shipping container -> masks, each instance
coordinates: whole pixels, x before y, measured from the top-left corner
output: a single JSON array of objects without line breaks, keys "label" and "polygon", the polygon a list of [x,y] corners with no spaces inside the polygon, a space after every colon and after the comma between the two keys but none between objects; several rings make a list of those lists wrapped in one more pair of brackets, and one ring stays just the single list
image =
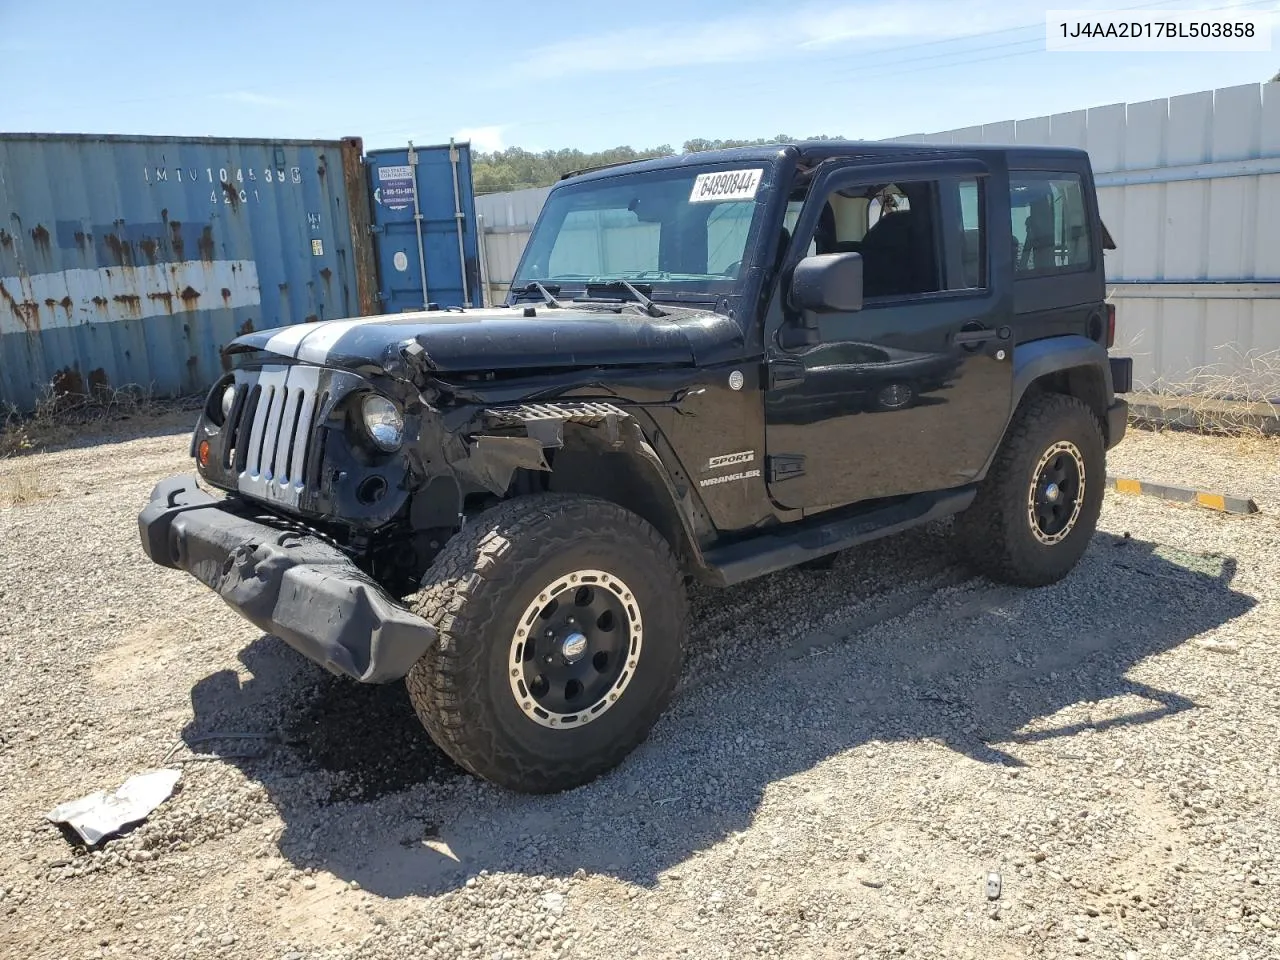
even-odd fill
[{"label": "shipping container", "polygon": [[416,147],[411,143],[404,149],[371,150],[366,157],[378,267],[380,307],[386,313],[421,310],[434,303],[442,307],[481,305],[484,300],[469,143]]},{"label": "shipping container", "polygon": [[0,134],[0,406],[30,411],[46,388],[75,393],[126,386],[142,387],[161,397],[197,393],[208,388],[225,369],[221,348],[241,333],[307,322],[422,308],[426,301],[448,307],[480,301],[480,274],[468,144],[372,152],[365,157],[360,138],[326,141],[29,134]]},{"label": "shipping container", "polygon": [[375,271],[368,235],[368,201],[363,182],[360,141],[291,141],[0,134],[0,401],[28,411],[47,384],[69,393],[134,384],[164,396],[200,391],[223,371],[220,348],[239,333],[311,320],[336,318],[376,310]]}]

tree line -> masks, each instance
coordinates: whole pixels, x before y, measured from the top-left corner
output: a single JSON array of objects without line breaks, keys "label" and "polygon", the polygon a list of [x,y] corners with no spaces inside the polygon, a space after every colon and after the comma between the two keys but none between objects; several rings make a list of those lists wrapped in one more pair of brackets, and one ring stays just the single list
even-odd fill
[{"label": "tree line", "polygon": [[[620,146],[596,152],[586,152],[576,149],[549,150],[536,153],[517,147],[491,152],[473,152],[472,161],[474,190],[477,195],[549,186],[558,181],[564,174],[591,167],[673,155],[677,152],[668,143],[656,147],[636,149],[630,146]],[[726,140],[692,139],[681,144],[681,153],[691,153],[733,147],[792,142],[801,139],[819,140],[846,139],[840,136],[820,135],[804,138],[779,135],[771,138],[751,140]]]}]

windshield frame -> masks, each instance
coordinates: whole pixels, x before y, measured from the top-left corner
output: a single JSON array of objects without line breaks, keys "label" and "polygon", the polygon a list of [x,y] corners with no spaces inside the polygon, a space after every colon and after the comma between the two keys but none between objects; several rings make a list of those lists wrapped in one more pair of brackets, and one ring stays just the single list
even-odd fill
[{"label": "windshield frame", "polygon": [[[777,188],[779,157],[769,157],[705,160],[692,156],[679,162],[630,170],[623,168],[586,179],[562,181],[551,190],[520,256],[506,298],[508,305],[523,297],[526,285],[535,280],[552,290],[561,302],[587,297],[587,285],[615,283],[619,276],[638,286],[655,301],[714,302],[744,294],[753,277]],[[741,266],[736,277],[684,280],[648,275],[637,277],[634,271],[621,274],[601,274],[590,279],[557,279],[553,276],[523,276],[537,257],[548,256],[566,218],[575,208],[569,201],[579,195],[657,180],[686,179],[692,184],[698,175],[748,169],[760,171],[759,185],[751,201],[755,206],[741,254]],[[603,294],[606,298],[629,297],[615,289]],[[712,211],[717,204],[709,203]]]}]

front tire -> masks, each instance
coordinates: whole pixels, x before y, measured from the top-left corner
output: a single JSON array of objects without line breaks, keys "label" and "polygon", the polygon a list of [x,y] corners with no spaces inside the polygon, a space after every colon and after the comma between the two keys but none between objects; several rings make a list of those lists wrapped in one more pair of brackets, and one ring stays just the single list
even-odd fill
[{"label": "front tire", "polygon": [[1046,586],[1061,580],[1076,566],[1092,539],[1102,507],[1106,477],[1105,448],[1100,423],[1088,406],[1077,398],[1058,394],[1045,394],[1029,399],[1018,412],[972,505],[956,519],[956,533],[961,553],[978,571],[1000,582],[1031,587]]},{"label": "front tire", "polygon": [[683,580],[669,545],[651,525],[618,505],[594,498],[560,494],[523,497],[502,503],[472,519],[435,559],[413,608],[439,630],[439,643],[416,664],[406,679],[411,702],[435,743],[464,769],[493,783],[524,793],[552,793],[579,786],[618,766],[647,736],[669,702],[681,669],[687,616]]}]

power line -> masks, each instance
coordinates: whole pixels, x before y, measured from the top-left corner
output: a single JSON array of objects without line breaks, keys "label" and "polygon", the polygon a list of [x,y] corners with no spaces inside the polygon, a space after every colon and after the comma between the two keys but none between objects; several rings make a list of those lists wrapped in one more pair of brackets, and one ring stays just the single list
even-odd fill
[{"label": "power line", "polygon": [[[863,59],[880,57],[889,54],[1000,36],[1032,29],[1044,30],[1044,21],[985,31],[979,31],[961,36],[861,51],[854,54],[845,53],[809,59],[808,63],[829,63],[848,59],[853,56]],[[882,63],[853,65],[847,70],[835,73],[837,77],[855,75],[862,71],[971,54],[1043,42],[1043,34],[1037,37],[962,50],[948,51],[911,58],[896,58]],[[770,77],[734,84],[735,91],[748,91],[776,85],[776,78]],[[1116,11],[1134,11],[1168,6],[1168,0],[1150,0],[1144,3],[1111,8]],[[398,133],[427,118],[417,116],[394,128],[370,131],[367,136]],[[687,100],[681,93],[649,102],[645,106],[660,108]],[[554,125],[538,121],[520,121],[503,125],[508,128],[535,127],[543,130]],[[1250,7],[1275,0],[1253,0],[1249,3],[1234,5],[1232,9]],[[954,65],[985,62],[995,58],[956,61]],[[1018,56],[1041,51],[1037,49],[1008,55]],[[898,74],[873,74],[873,78]],[[1169,8],[1172,13],[1184,8]]]},{"label": "power line", "polygon": [[[975,32],[958,36],[849,53],[808,58],[808,63],[825,64],[852,59],[880,61],[853,63],[825,74],[829,79],[881,79],[919,71],[998,61],[1040,52],[1042,48],[978,57],[972,55],[1016,48],[1043,42],[1043,36],[974,47],[964,50],[945,50],[920,56],[883,59],[887,55],[1004,36],[1032,29],[1045,29],[1041,22]],[[156,97],[117,100],[100,105],[100,109],[168,102],[188,98],[181,95],[161,95]],[[394,128],[386,127],[360,133],[365,138],[401,133],[428,118],[420,116],[407,119]],[[1165,7],[1172,13],[1187,9],[1169,5],[1167,0],[1112,8],[1118,11],[1131,11]],[[749,91],[776,84],[776,77],[768,77],[736,83],[734,89],[738,92]],[[686,100],[680,93],[647,101],[646,106],[658,109]],[[550,129],[554,124],[537,121],[517,121],[503,126],[510,128]],[[1229,9],[1245,9],[1274,4],[1274,0],[1253,0],[1249,2],[1230,5]],[[271,84],[272,91],[283,92],[302,88],[288,82]],[[904,65],[927,63],[931,61],[945,61],[931,66],[919,66],[903,70],[895,69]],[[30,116],[34,112],[19,110],[15,116]]]},{"label": "power line", "polygon": [[[909,73],[915,73],[1011,59],[1043,52],[1042,39],[1035,39],[1004,42],[962,51],[952,51],[920,57],[902,58],[886,63],[854,65],[851,70],[842,71],[845,77],[852,76],[859,80],[877,80]],[[1252,0],[1235,5],[1234,9],[1246,9],[1269,4],[1273,0]],[[950,57],[962,58],[921,66],[903,66]],[[1131,10],[1155,7],[1160,4],[1148,3],[1119,9]],[[1028,44],[1037,44],[1036,48],[994,53],[990,51],[1007,51]],[[650,102],[648,106],[660,110],[663,104]],[[751,84],[739,84],[735,89],[744,90]],[[992,32],[1007,33],[1024,27]],[[991,54],[984,56],[972,56],[981,53]],[[919,44],[912,47],[925,46],[930,44]]]},{"label": "power line", "polygon": [[[918,69],[922,70],[935,69],[1016,57],[1044,51],[1040,48],[1015,53],[991,57],[961,60]],[[1040,43],[1040,38],[1033,40],[1015,41],[1010,43],[994,45],[956,53],[958,55],[965,55],[1032,43]],[[1268,4],[1273,4],[1276,0],[1249,0],[1251,1],[1235,5],[1232,9],[1243,9]],[[896,70],[885,73],[876,73],[861,79],[876,78],[914,72],[916,68],[906,70]],[[1117,8],[1119,10],[1130,10],[1153,6],[1156,4],[1146,4],[1139,7]],[[916,61],[901,60],[893,64],[885,64],[880,66],[896,66],[897,64]],[[933,59],[937,57],[915,58],[915,60]]]},{"label": "power line", "polygon": [[[899,58],[885,62],[851,64],[846,69],[827,73],[819,83],[825,83],[830,78],[869,80],[879,79],[911,73],[1003,60],[1044,52],[1043,37],[976,47],[966,50],[950,51],[913,58]],[[735,84],[735,92],[746,92],[775,84],[771,77]],[[976,54],[1028,45],[1037,44],[1036,48],[992,56],[972,57]],[[929,66],[911,67],[907,69],[885,69],[950,57],[963,57]],[[1251,0],[1248,2],[1234,5],[1231,9],[1244,9],[1270,4],[1274,5],[1274,0]],[[1116,11],[1129,11],[1164,6],[1161,2],[1150,2],[1126,7],[1116,7]],[[659,109],[674,103],[674,99],[666,99],[646,104]],[[1031,26],[1043,28],[1043,24],[1034,24],[991,33],[1002,33],[1027,29]],[[861,58],[874,55],[877,51],[867,51],[853,55]],[[1180,12],[1176,8],[1169,12]],[[969,39],[981,35],[973,34]]]}]

